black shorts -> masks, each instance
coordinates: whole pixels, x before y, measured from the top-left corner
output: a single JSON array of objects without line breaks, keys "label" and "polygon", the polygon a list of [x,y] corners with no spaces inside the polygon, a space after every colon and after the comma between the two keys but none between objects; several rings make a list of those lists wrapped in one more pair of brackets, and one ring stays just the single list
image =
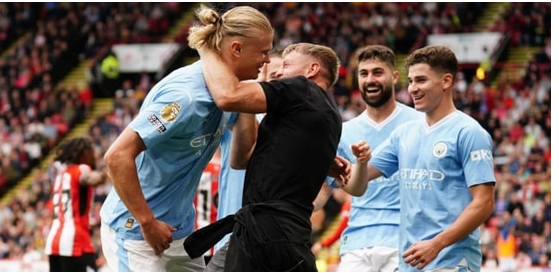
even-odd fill
[{"label": "black shorts", "polygon": [[98,268],[95,262],[96,258],[94,253],[85,253],[81,256],[75,257],[71,257],[55,255],[49,255],[49,262],[50,272],[86,272],[88,267],[95,271],[97,271]]}]

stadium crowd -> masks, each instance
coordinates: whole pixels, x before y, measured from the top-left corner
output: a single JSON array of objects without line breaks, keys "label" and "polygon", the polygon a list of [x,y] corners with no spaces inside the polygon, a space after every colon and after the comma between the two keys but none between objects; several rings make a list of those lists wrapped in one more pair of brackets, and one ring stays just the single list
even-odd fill
[{"label": "stadium crowd", "polygon": [[[185,5],[168,3],[0,3],[0,46],[2,53],[0,62],[0,194],[4,193],[32,170],[71,129],[89,115],[94,93],[87,84],[80,86],[66,86],[58,84],[66,72],[84,58],[94,58],[112,44],[160,41]],[[482,247],[484,268],[512,271],[530,266],[551,267],[551,148],[551,66],[550,3],[511,3],[506,13],[489,29],[511,34],[509,47],[530,46],[542,48],[526,63],[524,79],[514,82],[505,75],[497,80],[496,88],[467,74],[461,74],[454,95],[456,106],[477,119],[492,136],[497,180],[495,212],[482,227]],[[249,3],[267,14],[276,30],[275,46],[285,46],[291,43],[305,41],[327,45],[335,49],[342,62],[339,81],[334,88],[341,115],[345,121],[357,115],[365,108],[354,81],[355,65],[350,59],[356,48],[369,44],[385,44],[401,55],[425,44],[426,34],[472,32],[475,20],[487,3],[459,3]],[[52,173],[47,169],[40,169],[35,174],[31,184],[6,203],[0,201],[0,259],[22,260],[25,264],[44,259],[44,243],[52,218],[48,202],[51,189]],[[101,156],[137,112],[144,96],[154,83],[150,77],[124,81],[121,88],[114,92],[114,111],[109,115],[96,118],[88,131],[96,147],[97,166],[105,166]],[[111,185],[96,187],[92,216],[94,245],[99,255],[98,264],[103,265],[99,234],[99,209]],[[397,100],[412,105],[405,85],[397,89]],[[330,207],[326,221],[336,214],[340,205]],[[329,252],[332,257],[324,258],[335,263],[337,252]],[[229,3],[219,7],[224,9],[237,4]],[[18,39],[17,46],[7,48]]]}]

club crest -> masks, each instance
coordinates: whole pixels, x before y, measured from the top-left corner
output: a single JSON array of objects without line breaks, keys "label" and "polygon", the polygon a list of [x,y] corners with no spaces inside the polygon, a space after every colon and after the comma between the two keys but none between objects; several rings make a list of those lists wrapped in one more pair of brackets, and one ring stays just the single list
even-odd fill
[{"label": "club crest", "polygon": [[442,142],[438,142],[440,143],[435,144],[433,151],[433,155],[438,158],[440,158],[446,155],[448,148],[446,144],[447,143]]}]

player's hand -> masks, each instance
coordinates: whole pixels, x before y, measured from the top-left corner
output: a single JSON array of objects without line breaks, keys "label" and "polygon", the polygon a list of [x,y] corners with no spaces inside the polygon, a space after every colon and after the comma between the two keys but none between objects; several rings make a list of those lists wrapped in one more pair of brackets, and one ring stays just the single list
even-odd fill
[{"label": "player's hand", "polygon": [[343,157],[336,155],[328,173],[328,176],[333,177],[334,177],[337,184],[345,185],[349,180],[351,172],[351,164],[348,160]]},{"label": "player's hand", "polygon": [[142,225],[141,226],[142,233],[147,243],[151,246],[154,251],[156,255],[162,254],[165,250],[169,248],[172,241],[173,241],[172,232],[177,229],[164,222],[159,220],[156,220]]},{"label": "player's hand", "polygon": [[266,82],[269,80],[266,78],[267,72],[268,63],[264,63],[260,70],[259,74],[256,80],[258,82]]},{"label": "player's hand", "polygon": [[413,244],[404,252],[402,256],[405,262],[418,269],[421,270],[438,256],[438,253],[443,249],[432,240],[428,240],[424,241],[420,241]]},{"label": "player's hand", "polygon": [[371,152],[369,144],[366,141],[362,140],[360,142],[356,144],[352,144],[351,147],[353,154],[356,156],[357,162],[362,163],[367,163],[371,158]]}]

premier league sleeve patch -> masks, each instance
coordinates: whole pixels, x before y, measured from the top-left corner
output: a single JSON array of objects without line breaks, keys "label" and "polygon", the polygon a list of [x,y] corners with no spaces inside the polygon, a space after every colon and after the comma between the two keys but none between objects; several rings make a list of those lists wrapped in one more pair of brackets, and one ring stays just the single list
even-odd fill
[{"label": "premier league sleeve patch", "polygon": [[162,119],[167,122],[171,122],[177,118],[180,111],[181,107],[178,103],[174,102],[169,104],[168,104],[163,107],[160,112]]},{"label": "premier league sleeve patch", "polygon": [[[167,122],[171,122],[177,119],[178,115],[180,111],[181,107],[178,103],[174,102],[169,104],[168,104],[161,108],[160,113],[160,118],[164,120],[163,121]],[[167,129],[163,123],[159,118],[159,117],[154,114],[153,114],[148,117],[148,121],[156,128],[157,132],[161,134],[162,133],[166,131]]]}]

